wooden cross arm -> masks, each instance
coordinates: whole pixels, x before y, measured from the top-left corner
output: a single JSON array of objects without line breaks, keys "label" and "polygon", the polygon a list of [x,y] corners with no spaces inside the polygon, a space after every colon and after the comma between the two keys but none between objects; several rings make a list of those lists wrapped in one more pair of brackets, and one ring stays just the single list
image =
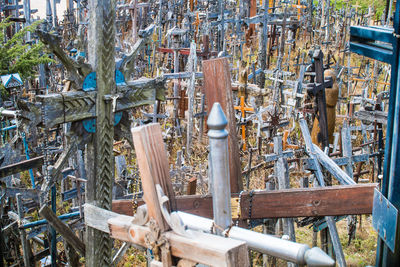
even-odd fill
[{"label": "wooden cross arm", "polygon": [[361,120],[365,121],[381,123],[384,125],[388,124],[387,123],[388,113],[383,111],[373,111],[362,110],[355,112],[354,117]]},{"label": "wooden cross arm", "polygon": [[[372,210],[374,189],[378,184],[366,184],[364,185],[356,185],[336,186],[321,188],[304,188],[255,192],[251,198],[248,192],[242,193],[239,213],[241,219],[249,219],[249,212],[250,202],[252,202],[252,210],[251,219],[271,218],[329,216],[371,214]],[[212,197],[208,195],[206,196],[192,195],[194,196],[180,196],[176,197],[177,205],[178,210],[204,217],[213,218],[212,201]],[[112,206],[113,211],[123,214],[132,215],[133,205],[132,200],[114,200]],[[232,194],[232,202],[237,204],[232,206],[232,210],[233,218],[237,218],[239,194]],[[138,205],[144,204],[143,200],[139,200]]]},{"label": "wooden cross arm", "polygon": [[[180,236],[172,231],[164,232],[164,237],[168,240],[172,255],[182,259],[186,259],[203,264],[211,266],[249,266],[249,262],[247,254],[247,246],[245,242],[199,232],[191,232],[193,236]],[[109,233],[112,238],[146,247],[145,237],[150,234],[150,228],[146,226],[141,226],[132,224],[132,217],[120,215],[108,219]]]},{"label": "wooden cross arm", "polygon": [[30,169],[37,168],[43,165],[43,162],[44,156],[40,156],[27,160],[1,167],[0,170],[0,178],[4,177]]},{"label": "wooden cross arm", "polygon": [[279,157],[288,158],[293,157],[294,155],[293,151],[284,151],[281,156],[280,156],[276,154],[272,154],[264,155],[264,161],[266,162],[270,162],[278,160]]},{"label": "wooden cross arm", "polygon": [[[59,93],[44,95],[40,95],[36,96],[36,100],[41,103],[46,114],[43,118],[43,114],[37,115],[42,117],[42,120],[37,119],[36,121],[43,122],[45,127],[50,128],[62,123],[73,122],[96,117],[96,91],[85,92],[83,91],[70,91],[72,92]],[[156,99],[163,100],[165,85],[163,78],[159,78],[149,79],[144,78],[128,82],[126,86],[119,86],[118,89],[119,98],[117,99],[116,112],[127,110],[136,107],[144,105],[152,104]]]},{"label": "wooden cross arm", "polygon": [[[245,242],[208,234],[197,232],[188,237],[184,236],[180,236],[171,231],[164,233],[170,245],[172,256],[187,259],[210,266],[249,266],[247,252],[247,247]],[[143,247],[147,247],[145,241],[145,236],[150,234],[150,228],[146,226],[141,226],[133,223],[134,217],[123,215],[96,207],[90,204],[84,204],[85,221],[86,225],[109,234],[112,238],[127,242]]]}]

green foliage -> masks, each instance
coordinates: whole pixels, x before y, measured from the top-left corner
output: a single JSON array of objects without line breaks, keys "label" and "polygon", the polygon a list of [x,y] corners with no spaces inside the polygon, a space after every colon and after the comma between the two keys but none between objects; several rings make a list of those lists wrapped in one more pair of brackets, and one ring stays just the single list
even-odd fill
[{"label": "green foliage", "polygon": [[358,5],[358,11],[364,11],[366,14],[368,11],[368,9],[371,5],[374,11],[375,9],[375,19],[380,19],[385,9],[386,4],[386,0],[349,0],[351,1],[345,0],[338,0],[336,1],[331,1],[331,4],[336,2],[336,9],[340,9],[347,6],[347,3],[349,3],[350,7],[356,8]]},{"label": "green foliage", "polygon": [[35,66],[48,63],[53,62],[45,52],[43,54],[44,44],[40,42],[32,44],[27,44],[24,39],[27,33],[29,32],[33,33],[42,21],[38,21],[16,33],[12,38],[7,40],[5,37],[6,29],[14,24],[14,22],[10,22],[8,18],[0,22],[0,40],[6,40],[0,43],[0,75],[3,75],[11,73],[19,73],[23,80],[33,78],[36,71]]}]

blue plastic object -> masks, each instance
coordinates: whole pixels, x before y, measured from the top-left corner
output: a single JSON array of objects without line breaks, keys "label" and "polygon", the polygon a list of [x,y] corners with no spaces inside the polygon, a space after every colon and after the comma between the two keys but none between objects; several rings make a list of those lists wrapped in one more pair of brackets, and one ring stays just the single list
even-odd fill
[{"label": "blue plastic object", "polygon": [[[82,87],[85,92],[94,91],[95,91],[97,87],[96,76],[96,72],[90,72],[92,73],[88,74],[84,80],[83,85]],[[87,119],[83,121],[83,125],[85,130],[90,133],[95,133],[96,127],[96,119]],[[124,77],[121,71],[117,70],[115,72],[115,78],[116,84],[117,86],[121,86],[126,85],[126,82]],[[114,126],[118,125],[122,118],[122,112],[116,112],[114,116]]]}]

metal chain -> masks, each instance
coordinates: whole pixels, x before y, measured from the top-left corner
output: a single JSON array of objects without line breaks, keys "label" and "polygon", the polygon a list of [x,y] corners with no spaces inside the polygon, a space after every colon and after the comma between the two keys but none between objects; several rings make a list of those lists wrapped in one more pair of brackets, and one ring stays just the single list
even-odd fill
[{"label": "metal chain", "polygon": [[252,223],[251,216],[252,218],[252,206],[253,198],[254,190],[251,190],[249,194],[250,199],[249,202],[249,215],[250,229],[252,229],[253,228]]}]

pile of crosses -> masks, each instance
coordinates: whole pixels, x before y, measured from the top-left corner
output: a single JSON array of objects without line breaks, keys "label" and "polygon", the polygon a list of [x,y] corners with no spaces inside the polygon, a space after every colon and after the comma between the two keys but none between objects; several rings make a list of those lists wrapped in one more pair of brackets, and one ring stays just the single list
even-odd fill
[{"label": "pile of crosses", "polygon": [[[120,263],[131,246],[147,250],[149,266],[194,266],[198,263],[213,266],[249,266],[255,264],[248,249],[263,254],[265,264],[276,265],[276,258],[287,261],[288,265],[347,266],[336,224],[339,220],[347,219],[349,244],[355,237],[359,215],[372,214],[374,195],[380,196],[377,188],[382,183],[385,131],[388,117],[391,62],[389,52],[381,49],[373,57],[366,47],[375,36],[366,34],[362,26],[391,26],[390,9],[379,18],[371,7],[366,10],[347,2],[340,8],[329,1],[251,1],[193,0],[186,1],[94,0],[68,0],[63,20],[57,19],[57,1],[46,0],[46,19],[34,32],[26,35],[25,44],[43,42],[56,63],[38,65],[37,77],[24,81],[17,72],[0,76],[6,92],[0,100],[0,147],[1,209],[0,262],[10,265],[33,266],[39,261],[45,266],[79,266],[83,256],[87,266],[110,266]],[[14,24],[4,34],[7,40],[35,21],[29,0],[11,2],[0,0],[1,18],[8,17]],[[313,226],[313,248],[296,242],[295,223],[298,227]],[[393,241],[383,237],[390,226],[380,224],[374,215],[374,226],[393,252]],[[387,30],[382,30],[385,38],[379,41],[390,43]],[[317,232],[321,235],[321,250],[317,246]],[[114,240],[123,241],[122,246],[116,246]]]}]

